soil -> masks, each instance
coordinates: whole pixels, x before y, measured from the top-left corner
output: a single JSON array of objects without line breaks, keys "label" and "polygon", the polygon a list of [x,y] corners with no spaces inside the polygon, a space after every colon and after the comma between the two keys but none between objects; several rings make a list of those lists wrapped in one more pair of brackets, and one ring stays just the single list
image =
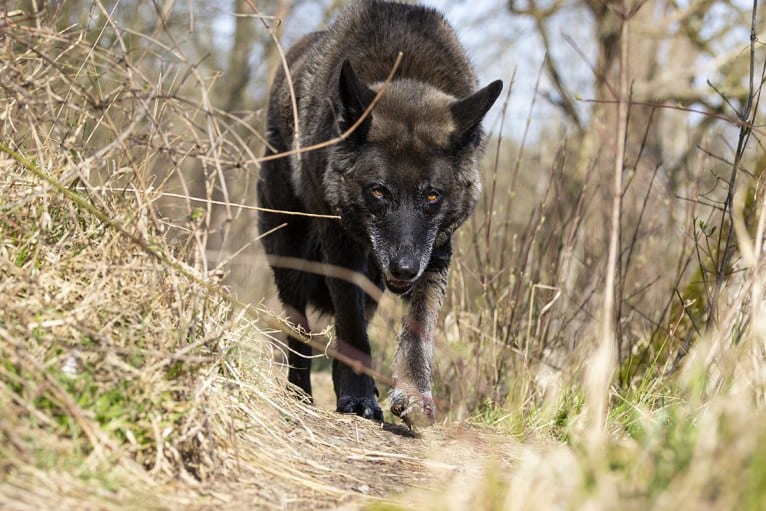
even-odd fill
[{"label": "soil", "polygon": [[[370,499],[399,500],[405,491],[410,499],[413,491],[422,499],[443,494],[445,488],[454,487],[458,480],[460,484],[480,484],[485,467],[509,468],[519,454],[521,444],[510,436],[498,434],[484,429],[463,424],[438,424],[432,427],[414,431],[402,424],[385,423],[381,425],[355,416],[334,414],[336,424],[328,425],[336,434],[334,441],[342,443],[347,454],[344,459],[322,460],[331,473],[323,477],[323,482],[348,492],[333,504],[328,502],[331,508],[339,506],[343,509],[357,509],[370,503]],[[329,373],[317,372],[312,375],[315,405],[330,410],[334,409],[335,398]],[[337,436],[337,430],[345,431],[345,435]],[[411,503],[400,502],[407,508]]]}]

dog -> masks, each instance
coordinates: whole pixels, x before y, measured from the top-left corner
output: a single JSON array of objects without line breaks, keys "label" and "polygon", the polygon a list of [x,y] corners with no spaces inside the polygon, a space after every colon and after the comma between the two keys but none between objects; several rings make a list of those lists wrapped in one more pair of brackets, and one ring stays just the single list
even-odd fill
[{"label": "dog", "polygon": [[[285,72],[278,72],[271,87],[267,118],[267,156],[293,151],[290,156],[263,161],[256,190],[261,208],[339,216],[331,219],[263,212],[259,214],[260,233],[276,230],[262,239],[287,318],[308,332],[307,306],[335,317],[336,350],[370,368],[371,349],[366,327],[376,308],[376,301],[360,286],[336,275],[330,277],[280,264],[280,258],[329,265],[363,275],[381,290],[385,288],[409,301],[394,358],[394,386],[390,394],[392,412],[410,425],[433,424],[436,412],[431,391],[431,377],[436,323],[446,290],[453,232],[470,216],[480,196],[479,162],[484,153],[485,135],[480,123],[503,89],[500,79],[480,89],[468,58],[453,29],[438,11],[425,7],[378,0],[360,0],[343,9],[326,30],[305,35],[285,55],[292,87]],[[337,411],[383,421],[375,381],[368,375],[334,359],[332,369]],[[291,336],[288,340],[288,381],[311,398],[311,346]],[[392,80],[380,92],[401,51],[402,58]],[[340,137],[339,141],[316,149],[299,151]],[[363,113],[378,96],[369,116]]]}]

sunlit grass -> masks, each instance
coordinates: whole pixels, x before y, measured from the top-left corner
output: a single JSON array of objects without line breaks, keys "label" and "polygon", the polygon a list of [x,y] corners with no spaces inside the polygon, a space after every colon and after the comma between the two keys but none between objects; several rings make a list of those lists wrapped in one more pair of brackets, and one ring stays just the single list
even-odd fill
[{"label": "sunlit grass", "polygon": [[[13,44],[0,50],[0,70],[8,87],[0,92],[0,122],[5,136],[0,159],[0,507],[11,509],[203,509],[361,507],[377,510],[422,509],[766,509],[766,435],[763,308],[757,291],[764,288],[762,254],[756,253],[763,200],[760,177],[747,184],[751,196],[735,204],[734,218],[749,216],[736,240],[752,248],[723,280],[717,295],[710,268],[719,227],[693,217],[686,226],[659,209],[648,211],[642,220],[653,227],[633,245],[627,219],[622,248],[625,255],[621,358],[607,389],[606,429],[594,440],[586,415],[589,400],[583,382],[596,342],[604,254],[595,235],[601,216],[592,181],[573,177],[574,148],[567,145],[541,147],[535,172],[516,181],[508,172],[521,148],[502,140],[497,164],[488,159],[485,178],[503,192],[484,199],[471,220],[456,236],[449,294],[438,333],[434,388],[439,405],[439,423],[415,437],[401,427],[377,425],[294,400],[286,391],[279,336],[263,307],[240,308],[220,292],[220,270],[206,259],[213,209],[211,205],[163,203],[162,190],[183,191],[188,167],[240,169],[239,155],[253,150],[227,132],[229,116],[198,108],[210,85],[180,61],[173,64],[198,80],[176,97],[175,75],[156,80],[126,70],[119,50],[90,46],[89,39],[19,24],[10,33]],[[388,372],[403,306],[385,297],[371,329],[378,371]],[[749,168],[764,168],[761,146],[744,155]],[[265,270],[253,279],[258,289],[270,289]],[[715,301],[716,317],[706,328],[705,309]],[[92,89],[112,103],[94,105]],[[210,172],[208,193],[220,185]],[[326,371],[330,362],[321,357],[317,365]],[[580,218],[592,206],[590,224]],[[141,43],[158,50],[149,37]]]}]

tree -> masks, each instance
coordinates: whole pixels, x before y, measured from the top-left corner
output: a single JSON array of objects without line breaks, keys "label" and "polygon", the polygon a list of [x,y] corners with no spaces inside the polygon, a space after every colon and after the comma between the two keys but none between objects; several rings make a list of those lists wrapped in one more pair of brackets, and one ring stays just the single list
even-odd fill
[{"label": "tree", "polygon": [[[597,294],[582,293],[582,289],[598,288],[606,253],[606,228],[610,223],[609,208],[601,207],[610,200],[609,173],[615,154],[616,103],[619,98],[618,81],[621,22],[628,18],[628,70],[631,87],[624,165],[625,189],[621,214],[621,257],[619,263],[618,296],[622,297],[618,309],[617,330],[621,333],[623,357],[647,330],[658,329],[666,318],[667,304],[685,276],[693,275],[695,265],[689,265],[697,241],[678,233],[678,225],[689,225],[689,218],[707,220],[722,205],[727,191],[715,170],[701,168],[712,153],[724,166],[734,158],[718,140],[710,140],[711,129],[723,118],[735,119],[748,98],[747,59],[741,58],[749,40],[750,11],[734,1],[694,0],[687,2],[648,0],[629,3],[624,13],[619,3],[597,0],[554,1],[508,0],[509,12],[533,20],[538,40],[546,50],[545,70],[550,85],[542,94],[561,111],[577,164],[569,170],[569,212],[575,214],[576,196],[584,190],[589,198],[582,213],[585,228],[579,230],[554,270],[554,280],[563,287],[566,304],[561,308],[595,310]],[[568,44],[570,56],[586,64],[592,81],[593,97],[585,100],[589,107],[584,115],[573,90],[574,77],[563,70],[572,64],[555,59],[553,47]],[[588,20],[590,39],[575,41],[566,34],[553,34],[550,28],[563,17]],[[706,205],[698,201],[698,189],[715,189]],[[569,323],[567,318],[552,321],[551,330]],[[656,274],[656,282],[646,280]]]}]

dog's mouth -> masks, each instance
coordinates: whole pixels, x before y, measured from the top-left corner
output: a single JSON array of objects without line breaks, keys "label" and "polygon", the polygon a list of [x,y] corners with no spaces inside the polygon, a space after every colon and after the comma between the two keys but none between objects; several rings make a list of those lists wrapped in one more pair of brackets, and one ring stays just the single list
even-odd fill
[{"label": "dog's mouth", "polygon": [[404,294],[411,290],[413,286],[413,282],[405,280],[402,280],[387,276],[385,280],[387,288],[392,292],[399,295]]}]

